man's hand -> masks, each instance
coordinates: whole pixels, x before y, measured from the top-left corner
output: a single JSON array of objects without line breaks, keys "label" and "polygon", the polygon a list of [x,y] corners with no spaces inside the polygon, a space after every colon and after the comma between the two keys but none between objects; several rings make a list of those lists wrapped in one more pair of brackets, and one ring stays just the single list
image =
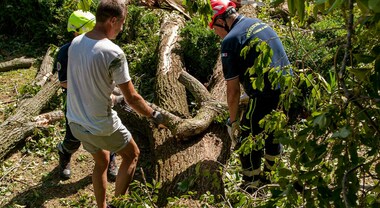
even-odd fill
[{"label": "man's hand", "polygon": [[239,122],[240,121],[236,120],[235,121],[231,123],[230,120],[230,119],[229,117],[226,124],[228,132],[228,133],[230,137],[233,142],[237,142],[238,137],[239,139],[240,133],[240,127]]},{"label": "man's hand", "polygon": [[154,110],[152,114],[152,118],[155,124],[159,125],[163,125],[164,119],[163,115],[158,111]]},{"label": "man's hand", "polygon": [[117,104],[124,105],[125,103],[124,97],[123,95],[119,95],[117,96],[113,94],[111,94],[112,102],[113,106],[115,106]]},{"label": "man's hand", "polygon": [[238,104],[242,104],[247,105],[249,101],[249,97],[244,91],[244,94],[240,96],[240,103]]}]

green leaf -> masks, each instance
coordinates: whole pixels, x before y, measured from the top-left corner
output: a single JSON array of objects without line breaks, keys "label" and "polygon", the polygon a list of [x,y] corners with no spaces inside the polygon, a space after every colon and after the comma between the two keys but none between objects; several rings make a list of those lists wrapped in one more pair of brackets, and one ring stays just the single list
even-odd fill
[{"label": "green leaf", "polygon": [[271,7],[276,7],[280,4],[284,2],[284,0],[272,0],[270,4],[271,4]]},{"label": "green leaf", "polygon": [[326,114],[322,114],[318,116],[314,119],[313,124],[314,127],[318,125],[319,127],[319,128],[323,129],[326,125],[327,121],[327,119],[325,115]]},{"label": "green leaf", "polygon": [[344,128],[341,128],[337,131],[333,133],[332,137],[343,138],[347,138],[351,133],[351,131],[346,127],[342,127]]},{"label": "green leaf", "polygon": [[368,0],[368,7],[376,13],[380,13],[380,4],[379,0]]},{"label": "green leaf", "polygon": [[295,4],[295,0],[287,0],[288,6],[289,11],[292,16],[295,14],[296,9]]},{"label": "green leaf", "polygon": [[360,63],[370,63],[374,61],[376,57],[370,55],[360,54],[354,54],[354,58]]},{"label": "green leaf", "polygon": [[318,175],[318,171],[311,171],[306,173],[300,174],[298,178],[303,180],[310,179],[313,177],[314,177]]},{"label": "green leaf", "polygon": [[333,4],[328,10],[326,13],[329,13],[334,10],[338,7],[341,6],[344,1],[345,0],[335,0]]},{"label": "green leaf", "polygon": [[77,6],[79,10],[88,11],[90,10],[90,5],[92,4],[92,0],[80,0],[77,5]]},{"label": "green leaf", "polygon": [[303,23],[305,18],[305,4],[304,0],[296,0],[296,4],[298,16],[300,18],[300,22]]},{"label": "green leaf", "polygon": [[359,8],[362,12],[363,13],[367,13],[369,11],[368,4],[368,0],[356,0],[357,4]]},{"label": "green leaf", "polygon": [[364,82],[367,82],[369,79],[369,75],[370,77],[371,71],[373,69],[369,68],[351,68],[350,67],[349,72],[353,74],[359,79]]},{"label": "green leaf", "polygon": [[375,167],[375,170],[379,178],[380,176],[380,163],[377,163]]},{"label": "green leaf", "polygon": [[315,159],[317,160],[312,160],[308,162],[307,161],[304,165],[304,167],[312,168],[316,166],[321,163],[322,159]]},{"label": "green leaf", "polygon": [[279,175],[284,177],[287,176],[292,175],[292,171],[289,169],[285,168],[281,168],[280,170],[279,168]]},{"label": "green leaf", "polygon": [[188,190],[190,185],[190,181],[189,180],[185,180],[185,181],[180,182],[176,185],[178,185],[178,189],[182,192],[184,192]]},{"label": "green leaf", "polygon": [[314,4],[319,5],[319,4],[323,4],[328,0],[316,0],[314,3]]}]

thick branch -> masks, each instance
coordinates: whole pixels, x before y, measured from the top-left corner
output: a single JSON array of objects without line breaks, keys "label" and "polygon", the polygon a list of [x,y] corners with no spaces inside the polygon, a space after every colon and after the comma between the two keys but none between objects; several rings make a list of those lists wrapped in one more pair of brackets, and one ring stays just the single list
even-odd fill
[{"label": "thick branch", "polygon": [[172,9],[176,10],[186,17],[187,19],[191,19],[190,15],[186,12],[186,10],[182,5],[182,1],[180,0],[140,0],[140,5],[145,6],[152,8],[156,8],[174,10]]},{"label": "thick branch", "polygon": [[25,100],[17,109],[15,114],[3,122],[0,126],[0,161],[21,141],[33,133],[34,128],[38,127],[40,124],[35,122],[36,117],[47,104],[56,93],[60,86],[58,81],[57,76],[53,76],[53,79],[42,87],[42,89],[32,98]]},{"label": "thick branch", "polygon": [[35,125],[43,127],[57,122],[58,121],[62,120],[64,117],[64,113],[60,110],[56,110],[58,111],[54,111],[46,113],[39,115],[32,119],[33,122],[35,122]]},{"label": "thick branch", "polygon": [[185,71],[182,71],[178,79],[186,88],[188,90],[192,93],[198,103],[205,102],[211,99],[211,95],[201,82],[200,82],[195,78]]},{"label": "thick branch", "polygon": [[35,61],[35,59],[31,58],[20,57],[12,60],[0,63],[0,72],[4,72],[19,69],[25,69],[30,68]]},{"label": "thick branch", "polygon": [[160,37],[160,43],[158,49],[158,53],[159,57],[156,75],[155,89],[155,99],[154,103],[163,108],[179,116],[185,117],[189,117],[189,111],[187,103],[186,92],[185,88],[182,84],[178,82],[178,77],[184,67],[182,61],[181,54],[177,53],[180,51],[179,39],[180,41],[179,31],[184,25],[184,20],[180,16],[176,14],[163,12],[163,16],[161,20]]},{"label": "thick branch", "polygon": [[35,84],[39,86],[43,86],[48,79],[53,75],[54,61],[54,53],[56,52],[57,48],[56,46],[52,45],[48,48],[41,65],[37,74],[35,80],[33,84]]}]

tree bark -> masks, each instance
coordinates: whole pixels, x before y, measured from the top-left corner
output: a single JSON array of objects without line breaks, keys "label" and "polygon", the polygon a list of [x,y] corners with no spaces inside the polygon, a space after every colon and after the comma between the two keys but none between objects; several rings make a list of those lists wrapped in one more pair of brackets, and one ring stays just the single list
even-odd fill
[{"label": "tree bark", "polygon": [[33,85],[42,86],[46,83],[49,78],[53,75],[54,61],[54,55],[57,49],[57,47],[53,45],[51,45],[48,49],[45,55],[41,65],[37,74],[34,81]]},{"label": "tree bark", "polygon": [[17,109],[15,114],[4,121],[0,126],[0,161],[2,161],[13,148],[20,142],[27,137],[33,134],[33,130],[41,124],[37,122],[36,118],[40,113],[42,109],[46,106],[51,99],[56,93],[59,88],[59,82],[56,76],[53,76],[52,80],[42,87],[42,89],[32,98],[28,99],[22,103]]},{"label": "tree bark", "polygon": [[0,63],[0,72],[5,72],[18,69],[27,69],[31,67],[35,61],[35,59],[31,58],[20,57],[12,60]]},{"label": "tree bark", "polygon": [[[183,65],[181,57],[176,51],[180,51],[178,47],[178,31],[183,24],[182,19],[179,15],[172,13],[163,17],[161,32],[161,40],[159,48],[159,62],[156,79],[156,94],[155,103],[150,105],[164,114],[166,129],[160,129],[147,119],[138,115],[125,106],[115,108],[125,125],[134,132],[138,132],[146,138],[141,140],[149,141],[150,153],[152,154],[151,161],[154,165],[154,169],[151,174],[154,179],[161,182],[162,186],[159,196],[159,206],[164,206],[168,197],[179,196],[189,190],[195,191],[200,195],[209,191],[214,195],[224,194],[223,184],[220,170],[221,165],[225,164],[231,152],[231,143],[224,124],[219,124],[214,122],[215,117],[227,111],[224,96],[225,86],[221,71],[220,59],[215,69],[214,78],[210,90],[212,94],[199,81],[183,70]],[[194,109],[195,115],[189,115],[189,106],[186,100],[186,90],[194,96],[197,103],[196,109]],[[189,184],[180,190],[178,183]]]},{"label": "tree bark", "polygon": [[162,108],[171,112],[178,116],[185,117],[189,116],[189,110],[187,105],[187,101],[185,87],[177,80],[184,67],[181,59],[181,55],[179,53],[178,55],[179,47],[178,41],[180,40],[179,31],[184,25],[184,19],[178,15],[174,15],[169,13],[163,12],[164,17],[163,17],[161,22],[159,52],[159,59],[156,73],[155,94],[155,103]]}]

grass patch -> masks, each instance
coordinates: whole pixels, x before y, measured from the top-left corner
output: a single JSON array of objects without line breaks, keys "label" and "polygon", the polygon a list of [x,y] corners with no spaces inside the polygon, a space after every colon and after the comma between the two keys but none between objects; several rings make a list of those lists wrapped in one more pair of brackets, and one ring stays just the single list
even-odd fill
[{"label": "grass patch", "polygon": [[37,72],[37,68],[32,67],[29,69],[22,69],[6,72],[0,72],[0,123],[2,123],[13,111],[17,106],[21,94],[20,91],[22,87],[31,83],[34,79]]}]

